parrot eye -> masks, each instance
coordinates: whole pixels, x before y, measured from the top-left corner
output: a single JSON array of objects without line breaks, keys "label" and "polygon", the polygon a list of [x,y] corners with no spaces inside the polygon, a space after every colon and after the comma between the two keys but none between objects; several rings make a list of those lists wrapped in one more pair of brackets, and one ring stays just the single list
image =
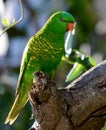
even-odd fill
[{"label": "parrot eye", "polygon": [[59,19],[63,22],[65,22],[67,21],[63,19],[65,18],[61,18]]},{"label": "parrot eye", "polygon": [[73,21],[69,21],[64,19],[65,18],[60,18],[60,21],[68,23],[67,22],[75,23]]}]

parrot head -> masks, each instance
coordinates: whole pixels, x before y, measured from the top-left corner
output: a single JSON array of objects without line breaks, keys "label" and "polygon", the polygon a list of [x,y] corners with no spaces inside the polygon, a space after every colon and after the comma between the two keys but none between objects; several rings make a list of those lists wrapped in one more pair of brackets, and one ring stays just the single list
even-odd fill
[{"label": "parrot head", "polygon": [[48,29],[50,30],[55,34],[60,34],[58,35],[63,34],[67,31],[72,31],[74,29],[75,21],[74,17],[69,13],[65,11],[59,11],[55,13],[48,19],[48,20],[45,25],[44,28],[46,29],[50,28]]}]

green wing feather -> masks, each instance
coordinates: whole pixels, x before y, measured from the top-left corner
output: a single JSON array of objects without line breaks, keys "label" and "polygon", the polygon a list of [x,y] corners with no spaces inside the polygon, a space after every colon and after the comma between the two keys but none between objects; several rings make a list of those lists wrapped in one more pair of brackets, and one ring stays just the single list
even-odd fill
[{"label": "green wing feather", "polygon": [[[9,122],[10,125],[14,123],[14,122],[18,116],[20,111],[26,103],[28,100],[28,95],[27,94],[23,95],[22,92],[22,90],[20,92],[20,87],[22,89],[22,86],[24,90],[25,89],[25,85],[24,85],[23,81],[25,77],[25,71],[27,71],[27,69],[26,69],[29,62],[30,58],[27,53],[25,56],[24,54],[24,57],[22,61],[22,65],[20,71],[19,80],[18,78],[18,83],[16,91],[16,97],[13,105],[6,119],[5,124],[7,124]],[[25,96],[24,98],[22,97]]]}]

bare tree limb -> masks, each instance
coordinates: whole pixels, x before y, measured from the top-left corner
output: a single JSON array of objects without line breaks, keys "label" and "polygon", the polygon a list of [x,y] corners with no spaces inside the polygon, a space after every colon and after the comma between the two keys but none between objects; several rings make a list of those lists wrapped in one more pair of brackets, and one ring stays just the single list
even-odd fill
[{"label": "bare tree limb", "polygon": [[106,60],[99,65],[95,67],[94,67],[85,73],[80,77],[64,89],[60,90],[56,89],[56,85],[53,80],[52,80],[46,75],[42,72],[36,72],[34,75],[34,85],[31,89],[29,93],[29,96],[33,111],[33,115],[35,116],[36,120],[33,126],[30,130],[99,130],[103,127],[104,123],[106,120]]},{"label": "bare tree limb", "polygon": [[0,37],[9,29],[13,27],[21,21],[22,21],[22,20],[24,16],[24,10],[22,2],[22,0],[19,0],[21,11],[21,17],[16,21],[12,23],[8,26],[1,32],[0,33]]}]

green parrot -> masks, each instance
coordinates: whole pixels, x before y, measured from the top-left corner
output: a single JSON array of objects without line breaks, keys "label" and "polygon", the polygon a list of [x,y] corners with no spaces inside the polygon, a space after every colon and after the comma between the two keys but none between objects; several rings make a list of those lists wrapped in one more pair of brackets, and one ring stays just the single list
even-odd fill
[{"label": "green parrot", "polygon": [[5,124],[9,123],[10,125],[14,123],[14,122],[18,116],[20,111],[28,101],[28,93],[32,85],[33,80],[33,76],[32,73],[34,73],[36,71],[42,71],[47,74],[53,78],[54,76],[54,74],[61,60],[61,59],[65,52],[64,49],[64,40],[65,32],[69,30],[72,31],[74,27],[75,20],[73,16],[67,12],[63,11],[58,11],[51,16],[45,24],[40,30],[40,31],[35,34],[35,35],[31,37],[26,46],[23,55],[20,70],[20,75],[19,75],[17,87],[16,92],[16,97],[12,107],[6,119]]}]

